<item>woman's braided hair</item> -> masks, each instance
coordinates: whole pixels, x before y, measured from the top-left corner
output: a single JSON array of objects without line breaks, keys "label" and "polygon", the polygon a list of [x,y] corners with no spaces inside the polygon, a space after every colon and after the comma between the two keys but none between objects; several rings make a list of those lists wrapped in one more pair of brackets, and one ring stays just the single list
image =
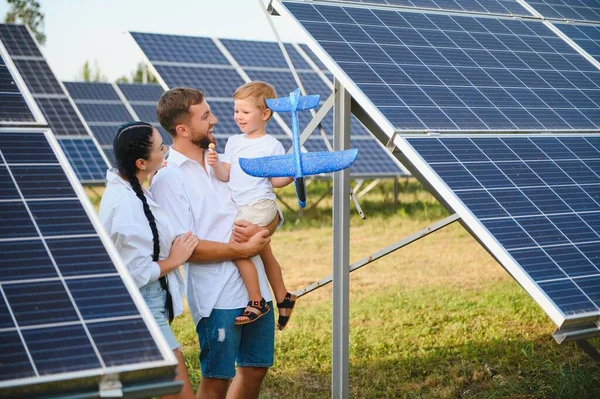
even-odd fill
[{"label": "woman's braided hair", "polygon": [[[153,145],[153,126],[144,122],[130,122],[119,127],[113,143],[113,148],[119,172],[121,175],[126,177],[135,193],[142,203],[144,212],[150,226],[153,237],[153,262],[158,261],[160,249],[159,235],[154,216],[149,206],[136,174],[138,170],[135,162],[140,158],[148,161]],[[163,276],[159,280],[162,287],[167,293],[167,298],[166,305],[168,318],[170,324],[174,316],[172,298],[168,290],[167,279]]]}]

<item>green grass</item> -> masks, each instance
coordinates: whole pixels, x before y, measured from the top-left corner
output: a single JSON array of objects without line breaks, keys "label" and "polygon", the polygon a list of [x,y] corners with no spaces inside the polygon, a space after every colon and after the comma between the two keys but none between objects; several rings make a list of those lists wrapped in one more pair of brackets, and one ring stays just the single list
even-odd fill
[{"label": "green grass", "polygon": [[[598,366],[572,343],[559,345],[550,337],[556,326],[541,309],[460,225],[456,223],[350,274],[350,389],[352,398],[464,398],[559,399],[600,398],[600,375]],[[302,297],[288,328],[276,336],[275,366],[268,372],[260,398],[326,398],[331,396],[331,285]],[[351,262],[359,260],[449,214],[412,178],[403,188],[398,205],[394,203],[391,183],[385,183],[360,199],[367,218],[363,220],[352,210],[350,252]],[[316,208],[302,214],[286,210],[286,225],[273,239],[273,249],[283,267],[284,277],[290,289],[300,288],[331,273],[331,200],[328,196]],[[183,345],[189,373],[195,388],[199,382],[198,345],[190,315],[188,311],[174,321],[175,334]],[[308,205],[331,188],[326,182],[314,182],[308,186]],[[293,187],[288,187],[279,193],[289,205],[295,202]],[[591,340],[594,345],[600,345],[600,340]]]}]

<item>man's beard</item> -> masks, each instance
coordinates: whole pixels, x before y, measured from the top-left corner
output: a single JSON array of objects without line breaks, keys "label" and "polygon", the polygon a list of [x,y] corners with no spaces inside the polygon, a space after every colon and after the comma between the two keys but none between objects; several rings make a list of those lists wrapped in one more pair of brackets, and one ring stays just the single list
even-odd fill
[{"label": "man's beard", "polygon": [[197,139],[192,140],[192,143],[199,147],[204,149],[208,149],[209,148],[209,144],[214,143],[216,146],[216,140],[212,141],[208,136],[209,135],[206,135],[202,137]]}]

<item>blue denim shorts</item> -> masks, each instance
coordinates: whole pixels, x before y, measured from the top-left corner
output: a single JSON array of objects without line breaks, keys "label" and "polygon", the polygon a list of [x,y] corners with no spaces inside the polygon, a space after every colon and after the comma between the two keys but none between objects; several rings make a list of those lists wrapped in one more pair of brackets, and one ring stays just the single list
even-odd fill
[{"label": "blue denim shorts", "polygon": [[159,281],[149,283],[145,286],[140,288],[140,291],[146,303],[157,323],[171,350],[181,347],[176,339],[168,322],[168,318],[166,308],[166,291],[161,286]]},{"label": "blue denim shorts", "polygon": [[[198,335],[200,347],[200,360],[202,376],[207,378],[230,379],[236,375],[235,364],[239,367],[262,367],[267,368],[273,366],[274,352],[274,336],[275,326],[273,310],[256,321],[239,327],[234,325],[235,318],[243,314],[244,308],[238,309],[214,309],[209,317],[201,319],[198,323],[196,329]],[[273,309],[272,301],[268,305]]]}]

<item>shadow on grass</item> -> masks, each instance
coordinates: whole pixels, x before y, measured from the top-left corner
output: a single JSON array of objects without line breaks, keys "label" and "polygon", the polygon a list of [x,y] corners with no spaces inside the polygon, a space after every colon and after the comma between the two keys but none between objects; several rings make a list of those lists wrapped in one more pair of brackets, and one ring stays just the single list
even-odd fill
[{"label": "shadow on grass", "polygon": [[[440,219],[449,215],[444,207],[431,196],[417,180],[411,179],[400,185],[400,194],[397,202],[394,197],[392,182],[384,181],[369,193],[359,199],[360,206],[367,218],[386,218],[397,216],[418,220],[431,221]],[[299,208],[296,201],[293,185],[287,187],[278,193],[280,200],[284,201],[287,206],[282,206],[286,222],[283,229],[293,229],[309,227],[320,227],[331,225],[332,219],[332,200],[331,196],[332,186],[331,181],[315,181],[307,187],[307,206],[304,210]],[[351,219],[358,221],[360,218],[353,202],[349,201],[351,208],[350,213]]]},{"label": "shadow on grass", "polygon": [[[559,346],[545,336],[531,341],[520,339],[498,339],[481,343],[447,347],[430,348],[423,352],[418,351],[402,356],[395,356],[393,360],[357,360],[361,354],[355,354],[350,366],[350,396],[354,398],[496,398],[583,399],[600,397],[600,385],[598,366],[572,344]],[[275,369],[266,377],[262,398],[320,398],[331,397],[330,370],[296,372],[290,375],[282,374]],[[355,387],[363,387],[359,392]]]}]

